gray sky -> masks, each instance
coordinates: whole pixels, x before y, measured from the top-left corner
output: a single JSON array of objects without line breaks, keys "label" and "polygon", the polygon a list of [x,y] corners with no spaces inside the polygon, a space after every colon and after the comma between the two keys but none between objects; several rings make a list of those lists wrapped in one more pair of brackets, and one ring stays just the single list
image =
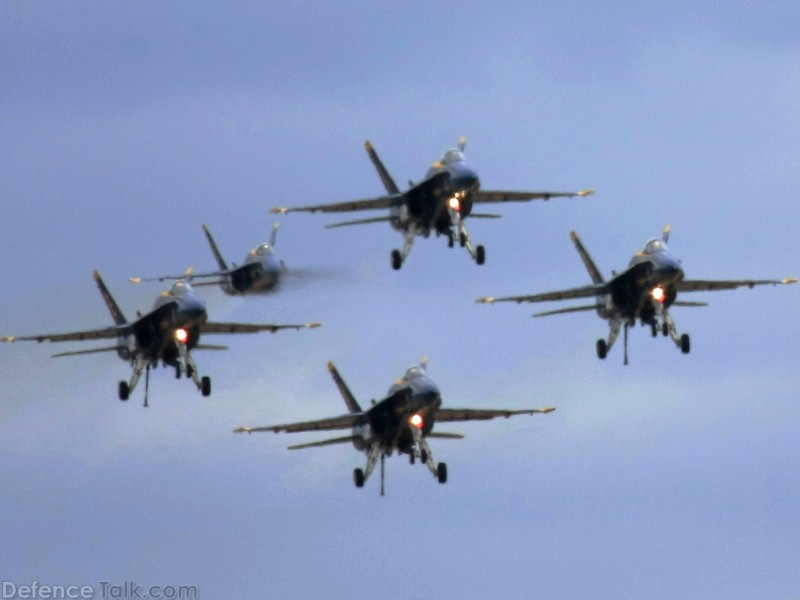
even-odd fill
[{"label": "gray sky", "polygon": [[[532,293],[590,282],[568,236],[575,228],[605,274],[624,268],[631,254],[671,222],[671,247],[694,278],[768,278],[798,275],[796,175],[800,134],[800,11],[794,2],[730,2],[718,10],[692,3],[519,3],[231,2],[44,3],[0,2],[0,247],[5,285],[0,291],[1,334],[61,332],[111,323],[90,275],[98,267],[128,318],[149,309],[160,286],[131,286],[126,277],[214,267],[200,227],[209,224],[228,260],[239,261],[270,232],[269,207],[375,196],[383,189],[362,147],[370,138],[397,182],[415,180],[463,134],[485,189],[598,189],[596,197],[500,207],[505,219],[469,221],[473,238],[488,249],[483,268],[441,239],[418,240],[401,272],[389,269],[389,254],[403,239],[384,225],[325,230],[326,215],[285,216],[276,247],[286,264],[318,275],[296,279],[272,297],[236,299],[205,289],[212,320],[324,322],[320,330],[210,340],[231,345],[229,353],[197,353],[198,366],[214,380],[210,399],[160,369],[151,379],[151,408],[142,409],[140,388],[126,405],[116,400],[116,384],[130,369],[113,355],[50,360],[54,346],[21,343],[0,348],[3,389],[0,407],[0,578],[18,583],[87,584],[133,580],[145,585],[197,584],[203,598],[501,597],[506,598],[795,598],[800,585],[798,343],[798,288],[692,294],[710,307],[672,311],[679,329],[693,336],[690,356],[639,328],[630,337],[631,365],[623,368],[621,344],[601,363],[593,348],[608,326],[591,313],[532,320],[533,306],[477,306],[476,296]],[[333,359],[359,399],[375,398],[423,354],[448,406],[559,406],[552,415],[446,428],[466,434],[463,442],[433,441],[434,457],[450,467],[446,486],[397,456],[387,461],[387,497],[379,497],[377,479],[356,491],[350,474],[365,458],[347,446],[288,453],[286,446],[315,436],[231,435],[234,426],[329,416],[345,410],[324,366]]]}]

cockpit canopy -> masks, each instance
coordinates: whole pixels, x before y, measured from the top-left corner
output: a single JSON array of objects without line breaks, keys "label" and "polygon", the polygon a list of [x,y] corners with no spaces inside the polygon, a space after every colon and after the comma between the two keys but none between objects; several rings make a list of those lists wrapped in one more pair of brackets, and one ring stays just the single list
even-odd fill
[{"label": "cockpit canopy", "polygon": [[464,154],[460,150],[455,148],[452,148],[447,151],[439,162],[444,165],[448,165],[457,162],[462,162],[466,160]]},{"label": "cockpit canopy", "polygon": [[648,240],[642,252],[644,254],[654,254],[660,252],[667,251],[667,247],[665,242],[661,239],[653,238],[655,239]]},{"label": "cockpit canopy", "polygon": [[174,296],[175,295],[180,295],[186,293],[187,291],[191,291],[191,287],[186,281],[182,280],[178,280],[170,286],[169,294]]},{"label": "cockpit canopy", "polygon": [[259,245],[256,249],[253,250],[253,254],[260,256],[265,256],[269,255],[273,253],[272,247],[267,243]]},{"label": "cockpit canopy", "polygon": [[424,369],[420,366],[416,365],[409,368],[404,375],[404,379],[408,380],[413,379],[420,377],[426,376]]}]

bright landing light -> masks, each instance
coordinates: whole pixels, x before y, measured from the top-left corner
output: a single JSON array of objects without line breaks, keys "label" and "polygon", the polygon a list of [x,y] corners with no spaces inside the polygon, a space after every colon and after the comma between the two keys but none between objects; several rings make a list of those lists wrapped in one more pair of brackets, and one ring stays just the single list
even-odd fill
[{"label": "bright landing light", "polygon": [[410,424],[419,429],[422,429],[423,425],[423,420],[421,415],[419,414],[414,414],[409,420]]},{"label": "bright landing light", "polygon": [[451,209],[458,211],[460,211],[460,202],[458,198],[456,197],[452,197],[449,201],[449,205]]},{"label": "bright landing light", "polygon": [[188,340],[189,336],[188,332],[184,329],[180,328],[175,331],[175,338],[180,342],[185,344]]},{"label": "bright landing light", "polygon": [[652,296],[655,300],[659,302],[664,303],[666,296],[664,289],[660,287],[656,287],[651,291]]}]

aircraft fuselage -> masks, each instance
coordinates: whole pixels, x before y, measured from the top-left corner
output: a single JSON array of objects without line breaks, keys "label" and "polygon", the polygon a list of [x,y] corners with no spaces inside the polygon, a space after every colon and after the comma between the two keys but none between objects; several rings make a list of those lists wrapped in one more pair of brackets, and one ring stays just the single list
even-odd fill
[{"label": "aircraft fuselage", "polygon": [[666,310],[675,302],[677,294],[675,284],[683,279],[684,275],[680,261],[669,251],[664,243],[656,239],[648,242],[644,249],[633,256],[626,271],[612,279],[609,284],[611,305],[606,302],[605,308],[597,309],[604,318],[608,318],[608,311],[614,310],[620,313],[632,324],[638,317],[643,323],[650,324],[656,323],[656,309],[653,302],[659,302]]},{"label": "aircraft fuselage", "polygon": [[175,367],[178,363],[179,351],[175,343],[183,343],[189,351],[196,346],[200,337],[200,327],[208,318],[205,304],[196,294],[188,283],[182,280],[174,283],[169,290],[158,296],[151,311],[137,320],[133,325],[133,335],[136,345],[126,344],[129,349],[126,357],[121,350],[119,355],[125,359],[129,359],[133,353],[143,353],[150,363],[154,364],[160,360],[165,364]]},{"label": "aircraft fuselage", "polygon": [[416,227],[417,233],[427,236],[432,231],[444,235],[449,234],[452,223],[450,209],[459,212],[462,218],[468,216],[472,209],[471,194],[480,188],[480,182],[476,170],[468,164],[462,152],[456,149],[452,149],[446,152],[442,160],[435,163],[427,172],[424,180],[405,193],[406,203],[392,210],[392,224],[395,229],[404,231],[410,227]]},{"label": "aircraft fuselage", "polygon": [[390,388],[387,397],[374,405],[365,413],[363,422],[355,426],[353,432],[355,447],[361,451],[377,443],[389,454],[396,448],[398,452],[410,454],[413,452],[414,441],[411,427],[417,427],[425,437],[434,427],[434,411],[440,407],[442,402],[439,389],[427,376],[420,367],[411,367],[404,376]]},{"label": "aircraft fuselage", "polygon": [[277,287],[283,274],[283,266],[268,244],[263,244],[248,253],[243,265],[231,271],[228,279],[223,286],[223,290],[230,295],[241,295],[262,293],[273,289]]}]

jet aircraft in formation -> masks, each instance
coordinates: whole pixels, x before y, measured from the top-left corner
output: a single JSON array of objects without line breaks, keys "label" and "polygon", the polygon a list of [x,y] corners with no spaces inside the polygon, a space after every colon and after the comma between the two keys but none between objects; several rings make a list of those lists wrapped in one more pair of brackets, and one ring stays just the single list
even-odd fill
[{"label": "jet aircraft in formation", "polygon": [[[239,296],[265,293],[276,289],[286,271],[283,262],[276,257],[274,250],[279,225],[276,221],[273,226],[269,241],[261,244],[249,251],[243,264],[237,267],[235,263],[229,267],[218,247],[208,227],[203,224],[203,230],[219,267],[218,271],[196,274],[192,268],[182,275],[169,275],[149,278],[131,277],[130,282],[177,280],[191,280],[195,286],[219,285],[226,295]],[[211,278],[214,280],[198,282],[194,280]]]},{"label": "jet aircraft in formation", "polygon": [[669,310],[671,306],[707,306],[704,302],[677,301],[678,292],[725,290],[762,285],[775,285],[797,283],[796,277],[777,280],[686,280],[681,263],[667,247],[670,230],[668,225],[664,230],[661,239],[651,239],[631,259],[627,269],[606,281],[574,231],[570,235],[592,280],[592,285],[530,295],[499,297],[481,297],[476,302],[491,304],[498,302],[544,302],[583,298],[595,298],[593,304],[535,313],[535,317],[574,312],[596,310],[599,316],[609,322],[610,332],[608,340],[599,339],[596,346],[598,357],[604,359],[623,328],[625,351],[624,361],[627,365],[627,329],[635,324],[637,320],[651,327],[652,336],[656,337],[660,329],[664,336],[670,336],[684,354],[690,352],[690,339],[688,334],[679,335]]},{"label": "jet aircraft in formation", "polygon": [[[201,334],[249,333],[318,327],[319,323],[297,324],[226,323],[209,321],[205,303],[195,294],[188,280],[204,279],[195,285],[218,285],[229,295],[260,294],[277,288],[286,269],[273,253],[279,224],[275,222],[269,241],[251,250],[241,266],[228,266],[207,226],[202,226],[219,269],[213,272],[151,278],[177,281],[157,298],[153,310],[128,323],[97,271],[93,275],[115,323],[109,327],[65,333],[0,338],[4,342],[28,340],[58,342],[109,339],[117,340],[112,346],[57,353],[54,357],[114,351],[133,367],[130,381],[119,381],[118,396],[126,401],[145,372],[144,406],[148,405],[149,372],[160,363],[174,367],[176,377],[190,376],[204,397],[211,393],[211,378],[201,377],[191,351],[195,349],[223,350],[227,347],[200,343]],[[412,465],[418,458],[441,484],[447,481],[446,463],[435,463],[427,438],[462,439],[462,434],[434,431],[434,424],[553,412],[553,407],[514,410],[443,408],[440,390],[427,374],[424,358],[391,386],[386,397],[363,409],[331,362],[327,365],[349,412],[342,415],[309,421],[236,429],[235,433],[352,430],[349,435],[288,446],[294,449],[349,443],[366,454],[366,467],[353,470],[355,486],[362,487],[380,461],[381,490],[384,494],[385,457],[395,453],[408,455]],[[272,212],[342,212],[389,209],[388,215],[332,224],[327,227],[387,222],[404,236],[404,249],[391,251],[391,267],[399,270],[411,251],[416,236],[445,235],[451,248],[458,242],[480,266],[485,262],[485,247],[474,244],[465,224],[466,217],[497,218],[501,215],[472,212],[474,204],[509,202],[592,195],[592,189],[572,192],[482,191],[477,172],[464,157],[465,137],[432,165],[420,183],[409,182],[409,190],[401,192],[369,141],[364,146],[386,190],[386,195],[359,200],[291,208],[275,208]],[[765,280],[686,280],[681,263],[667,248],[670,230],[667,225],[660,239],[652,239],[632,258],[627,269],[606,281],[574,231],[570,235],[592,280],[591,285],[532,295],[478,298],[478,303],[513,302],[542,302],[593,297],[592,304],[539,312],[534,317],[593,310],[610,324],[609,338],[597,340],[597,356],[603,360],[623,329],[626,362],[628,329],[638,321],[651,327],[652,336],[668,335],[684,354],[690,351],[689,334],[679,335],[669,310],[673,306],[706,306],[702,302],[678,301],[677,293],[796,283],[797,279]],[[137,283],[145,279],[130,278]]]},{"label": "jet aircraft in formation", "polygon": [[428,237],[431,232],[447,237],[451,248],[457,240],[466,249],[478,265],[485,264],[485,248],[481,245],[475,246],[464,221],[468,217],[497,218],[501,215],[472,213],[473,204],[509,202],[592,195],[593,190],[570,192],[485,191],[480,189],[480,182],[477,171],[467,162],[464,153],[466,138],[462,137],[457,147],[449,150],[429,168],[423,181],[417,184],[410,182],[410,189],[402,193],[368,140],[365,144],[365,148],[388,194],[372,198],[335,203],[289,208],[280,206],[271,212],[283,214],[291,212],[344,212],[389,209],[389,215],[333,224],[327,228],[381,222],[389,222],[392,227],[404,235],[405,242],[402,251],[396,249],[391,252],[391,264],[394,269],[400,269],[410,252],[416,236]]},{"label": "jet aircraft in formation", "polygon": [[201,377],[191,353],[192,349],[223,350],[227,347],[199,343],[201,334],[237,334],[319,327],[319,323],[297,324],[258,324],[209,321],[205,304],[195,293],[190,284],[182,280],[176,281],[170,289],[158,295],[153,309],[145,315],[139,315],[136,321],[128,322],[96,270],[94,278],[112,316],[115,325],[96,329],[58,334],[48,334],[16,337],[11,335],[1,339],[5,342],[11,342],[27,340],[57,342],[105,339],[115,339],[116,343],[111,346],[78,351],[61,352],[52,356],[57,357],[105,352],[116,352],[121,359],[131,364],[133,371],[130,381],[119,381],[118,393],[120,400],[127,400],[145,371],[145,391],[144,406],[148,406],[147,391],[150,369],[160,362],[175,368],[177,379],[183,375],[190,376],[204,397],[211,394],[211,381],[209,376]]},{"label": "jet aircraft in formation", "polygon": [[409,368],[404,375],[391,386],[386,397],[377,402],[373,400],[369,408],[363,410],[332,362],[327,365],[349,411],[342,415],[317,420],[269,426],[237,428],[234,433],[271,432],[297,432],[351,429],[351,435],[290,446],[290,450],[346,443],[352,443],[357,450],[365,452],[367,456],[366,470],[354,469],[354,481],[356,487],[362,487],[373,471],[379,459],[381,467],[381,495],[384,493],[384,460],[394,452],[408,455],[411,465],[418,458],[442,484],[447,481],[447,468],[445,462],[436,464],[426,438],[462,439],[464,435],[432,431],[435,423],[482,420],[526,414],[547,413],[554,411],[553,407],[516,410],[498,409],[443,408],[440,390],[426,373],[427,362],[424,358],[420,364]]}]

